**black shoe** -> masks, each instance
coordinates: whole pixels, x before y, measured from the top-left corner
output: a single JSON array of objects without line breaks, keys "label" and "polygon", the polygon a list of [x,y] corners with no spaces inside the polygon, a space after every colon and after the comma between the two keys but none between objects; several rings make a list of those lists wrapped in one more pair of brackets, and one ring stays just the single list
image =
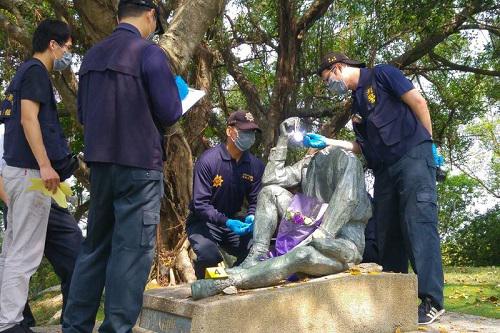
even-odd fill
[{"label": "black shoe", "polygon": [[442,315],[445,313],[445,310],[438,305],[433,305],[431,299],[427,298],[424,298],[418,308],[418,325],[428,325],[432,323]]}]

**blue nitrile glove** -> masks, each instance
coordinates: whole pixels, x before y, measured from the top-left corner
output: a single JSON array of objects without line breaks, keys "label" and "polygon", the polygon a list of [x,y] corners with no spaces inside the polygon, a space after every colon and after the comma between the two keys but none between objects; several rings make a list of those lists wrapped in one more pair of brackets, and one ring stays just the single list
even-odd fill
[{"label": "blue nitrile glove", "polygon": [[314,148],[321,149],[326,147],[326,138],[323,136],[319,134],[313,133],[309,133],[304,136],[303,141],[304,146],[308,148]]},{"label": "blue nitrile glove", "polygon": [[249,232],[253,232],[254,223],[255,217],[253,214],[247,215],[244,222],[250,225],[248,226]]},{"label": "blue nitrile glove", "polygon": [[253,224],[254,222],[255,216],[252,214],[251,214],[247,216],[246,217],[244,222],[248,224]]},{"label": "blue nitrile glove", "polygon": [[435,163],[438,168],[444,165],[444,157],[438,153],[436,145],[433,142],[432,147],[432,151]]},{"label": "blue nitrile glove", "polygon": [[178,90],[180,98],[182,101],[188,94],[188,86],[181,76],[177,76],[176,75],[175,80]]},{"label": "blue nitrile glove", "polygon": [[251,225],[236,219],[228,219],[226,222],[226,226],[237,235],[244,235],[250,232],[250,229]]}]

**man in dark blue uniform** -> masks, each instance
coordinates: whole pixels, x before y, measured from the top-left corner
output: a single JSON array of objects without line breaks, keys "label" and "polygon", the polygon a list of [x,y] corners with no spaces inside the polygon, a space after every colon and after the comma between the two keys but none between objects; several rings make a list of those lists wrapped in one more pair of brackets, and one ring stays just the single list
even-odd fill
[{"label": "man in dark blue uniform", "polygon": [[[31,275],[35,272],[42,258],[46,241],[47,227],[51,205],[51,198],[38,191],[27,191],[31,178],[41,178],[46,188],[55,192],[60,181],[70,177],[77,164],[70,152],[58,119],[57,106],[49,72],[53,70],[62,70],[71,64],[72,55],[69,51],[72,43],[70,29],[66,23],[56,20],[44,20],[38,26],[33,35],[33,57],[21,65],[6,91],[6,97],[0,106],[0,120],[5,123],[4,159],[6,164],[2,171],[5,190],[4,199],[8,205],[7,225],[0,262],[0,332],[24,332],[31,330],[21,327],[22,315],[28,295],[28,286]],[[61,253],[55,260],[64,260],[67,266],[58,271],[65,276],[62,283],[69,284],[73,261]],[[69,239],[67,244],[64,239],[64,231],[55,236],[57,243],[63,242],[71,247],[70,252],[75,244]],[[61,228],[73,228],[62,221],[56,221]]]},{"label": "man in dark blue uniform", "polygon": [[336,94],[345,96],[352,90],[353,101],[351,118],[356,135],[356,141],[352,142],[327,139],[317,134],[305,135],[304,143],[309,147],[320,148],[326,145],[335,145],[364,155],[369,167],[373,169],[375,177],[374,196],[375,218],[377,222],[377,234],[380,263],[386,271],[401,272],[408,273],[408,259],[418,277],[418,294],[422,301],[419,307],[419,324],[429,324],[443,314],[443,275],[437,222],[436,167],[432,146],[432,130],[430,114],[425,100],[408,79],[395,67],[388,65],[379,65],[371,69],[364,68],[364,64],[348,58],[343,53],[331,52],[324,57],[317,72],[330,91]]},{"label": "man in dark blue uniform", "polygon": [[92,332],[103,289],[106,289],[104,321],[100,327],[99,332],[131,332],[141,310],[144,289],[152,263],[154,252],[156,229],[160,219],[160,203],[163,192],[163,163],[164,159],[163,138],[164,128],[172,125],[180,118],[182,111],[181,103],[174,77],[170,70],[167,56],[161,48],[147,39],[159,30],[157,9],[152,0],[120,0],[118,8],[119,24],[111,35],[90,49],[84,57],[79,74],[78,106],[79,118],[84,127],[85,157],[91,171],[91,197],[87,233],[77,260],[66,311],[63,322],[63,332]]},{"label": "man in dark blue uniform", "polygon": [[[253,222],[258,194],[261,188],[261,181],[264,170],[264,166],[262,162],[248,151],[255,141],[255,132],[260,130],[250,112],[238,111],[231,114],[228,120],[228,126],[226,130],[227,138],[226,142],[208,150],[201,155],[195,164],[193,184],[193,199],[190,205],[190,213],[187,223],[187,231],[190,243],[197,256],[195,263],[195,272],[198,279],[204,279],[206,268],[216,266],[222,259],[218,246],[237,258],[236,265],[243,261],[248,253],[252,236]],[[240,221],[239,216],[245,198],[248,203],[248,209]]]}]

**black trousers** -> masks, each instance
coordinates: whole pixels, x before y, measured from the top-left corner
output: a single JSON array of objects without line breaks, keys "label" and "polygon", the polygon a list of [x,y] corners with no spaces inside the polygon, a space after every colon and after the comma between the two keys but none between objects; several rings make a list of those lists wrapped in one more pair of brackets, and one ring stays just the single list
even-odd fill
[{"label": "black trousers", "polygon": [[436,183],[435,173],[436,168],[432,153],[431,142],[426,141],[413,148],[395,164],[375,172],[374,205],[377,224],[377,238],[380,262],[385,271],[408,273],[408,259],[418,277],[418,293],[420,298],[428,297],[438,305],[443,306],[443,286],[444,282],[440,248],[440,240],[438,232]]},{"label": "black trousers", "polygon": [[[44,254],[53,267],[54,271],[61,281],[61,289],[63,297],[63,304],[61,317],[61,321],[65,310],[75,263],[83,239],[81,231],[76,221],[67,209],[62,208],[52,202],[48,223]],[[27,301],[23,314],[23,325],[31,327],[35,325],[35,319]],[[6,217],[8,213],[6,206],[3,212],[5,229],[7,225]]]},{"label": "black trousers", "polygon": [[160,220],[160,203],[163,190],[163,175],[161,171],[142,169],[103,163],[92,163],[90,176],[91,196],[87,231],[87,235],[77,259],[62,328],[64,332],[92,332],[104,287],[106,288],[105,303],[105,318],[99,329],[100,332],[131,332],[142,307],[143,294],[153,259],[157,225]]},{"label": "black trousers", "polygon": [[205,275],[205,268],[217,266],[223,259],[218,247],[219,246],[231,255],[238,257],[235,265],[239,265],[247,256],[251,245],[252,233],[246,235],[240,236],[234,233],[225,226],[221,226],[206,222],[196,221],[188,221],[186,229],[189,241],[197,257],[194,266],[195,272],[197,279],[203,279]]}]

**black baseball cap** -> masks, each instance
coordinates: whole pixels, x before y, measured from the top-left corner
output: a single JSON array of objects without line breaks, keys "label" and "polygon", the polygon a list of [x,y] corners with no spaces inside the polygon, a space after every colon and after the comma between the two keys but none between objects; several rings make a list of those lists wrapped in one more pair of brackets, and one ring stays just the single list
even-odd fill
[{"label": "black baseball cap", "polygon": [[318,68],[316,73],[319,77],[323,71],[330,68],[337,63],[342,63],[347,64],[351,66],[361,68],[366,67],[365,63],[358,61],[350,59],[344,54],[339,52],[330,52],[324,55]]},{"label": "black baseball cap", "polygon": [[153,0],[120,0],[119,5],[127,4],[131,4],[148,8],[155,9],[156,21],[157,28],[156,29],[155,34],[162,35],[165,33],[164,29],[161,22],[159,14],[159,9],[158,7]]},{"label": "black baseball cap", "polygon": [[241,130],[256,130],[260,132],[261,132],[261,130],[257,124],[255,122],[253,115],[249,112],[241,110],[240,110],[230,114],[227,123],[228,126],[233,126]]}]

